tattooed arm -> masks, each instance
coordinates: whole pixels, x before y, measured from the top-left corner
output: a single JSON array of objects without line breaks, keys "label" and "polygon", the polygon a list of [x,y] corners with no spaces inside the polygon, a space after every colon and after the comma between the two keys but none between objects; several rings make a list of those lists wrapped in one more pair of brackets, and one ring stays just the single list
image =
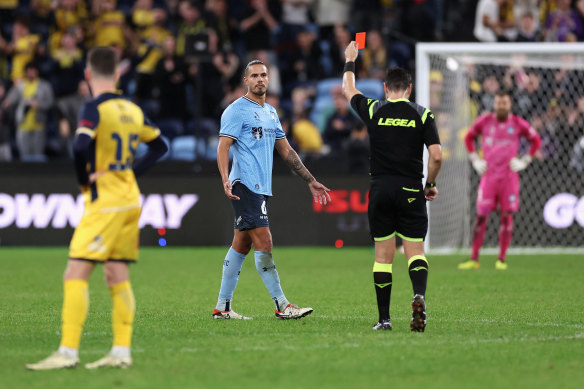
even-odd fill
[{"label": "tattooed arm", "polygon": [[309,186],[315,202],[318,202],[322,204],[326,204],[331,201],[328,193],[329,189],[317,181],[303,164],[298,155],[292,148],[286,138],[281,139],[277,139],[275,145],[278,152],[292,171],[301,177]]}]

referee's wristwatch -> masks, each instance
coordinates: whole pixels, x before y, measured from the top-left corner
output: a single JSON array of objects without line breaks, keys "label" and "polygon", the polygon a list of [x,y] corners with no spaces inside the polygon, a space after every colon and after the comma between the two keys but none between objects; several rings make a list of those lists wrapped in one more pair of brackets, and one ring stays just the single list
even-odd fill
[{"label": "referee's wristwatch", "polygon": [[436,187],[436,182],[426,182],[426,185],[425,185],[427,188],[431,188]]}]

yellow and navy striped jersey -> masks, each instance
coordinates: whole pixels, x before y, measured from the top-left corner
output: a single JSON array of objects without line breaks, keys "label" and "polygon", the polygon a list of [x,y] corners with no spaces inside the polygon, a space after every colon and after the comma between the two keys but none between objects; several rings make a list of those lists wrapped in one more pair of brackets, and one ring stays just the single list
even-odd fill
[{"label": "yellow and navy striped jersey", "polygon": [[79,115],[79,121],[76,135],[85,134],[91,137],[92,141],[87,159],[86,173],[103,173],[91,186],[91,190],[84,193],[86,204],[91,204],[103,209],[121,210],[139,206],[139,190],[134,173],[132,169],[137,148],[140,142],[151,142],[160,135],[160,131],[148,119],[137,105],[115,93],[105,93],[84,104]]}]

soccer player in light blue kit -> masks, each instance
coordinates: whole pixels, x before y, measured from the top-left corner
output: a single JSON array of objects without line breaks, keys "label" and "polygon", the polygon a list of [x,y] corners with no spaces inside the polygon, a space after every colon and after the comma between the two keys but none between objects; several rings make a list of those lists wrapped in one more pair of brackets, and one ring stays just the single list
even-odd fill
[{"label": "soccer player in light blue kit", "polygon": [[[272,174],[274,147],[292,170],[306,181],[315,201],[324,204],[330,202],[329,189],[317,181],[303,164],[297,154],[290,146],[283,131],[275,108],[265,102],[269,78],[267,68],[260,60],[254,60],[245,67],[243,80],[247,88],[247,93],[226,108],[222,115],[217,160],[225,194],[232,202],[235,217],[233,242],[225,258],[218,301],[213,313],[213,319],[251,319],[235,312],[230,304],[244,260],[253,243],[256,268],[276,305],[275,316],[281,319],[298,319],[313,313],[313,308],[300,308],[290,303],[283,293],[272,255],[272,240],[268,218],[268,200],[272,193]],[[233,148],[233,163],[229,174],[229,149]]]}]

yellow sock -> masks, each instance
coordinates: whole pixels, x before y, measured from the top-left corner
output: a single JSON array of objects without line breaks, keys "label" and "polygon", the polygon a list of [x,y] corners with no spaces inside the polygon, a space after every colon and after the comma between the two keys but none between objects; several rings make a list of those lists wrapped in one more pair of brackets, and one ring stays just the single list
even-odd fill
[{"label": "yellow sock", "polygon": [[129,281],[124,281],[111,287],[110,290],[113,306],[112,318],[113,326],[113,334],[114,336],[113,345],[116,346],[130,347],[135,309],[135,301],[133,292]]},{"label": "yellow sock", "polygon": [[88,283],[84,280],[76,279],[64,281],[64,299],[62,313],[62,333],[61,346],[75,349],[79,348],[83,325],[86,319],[89,305]]}]

